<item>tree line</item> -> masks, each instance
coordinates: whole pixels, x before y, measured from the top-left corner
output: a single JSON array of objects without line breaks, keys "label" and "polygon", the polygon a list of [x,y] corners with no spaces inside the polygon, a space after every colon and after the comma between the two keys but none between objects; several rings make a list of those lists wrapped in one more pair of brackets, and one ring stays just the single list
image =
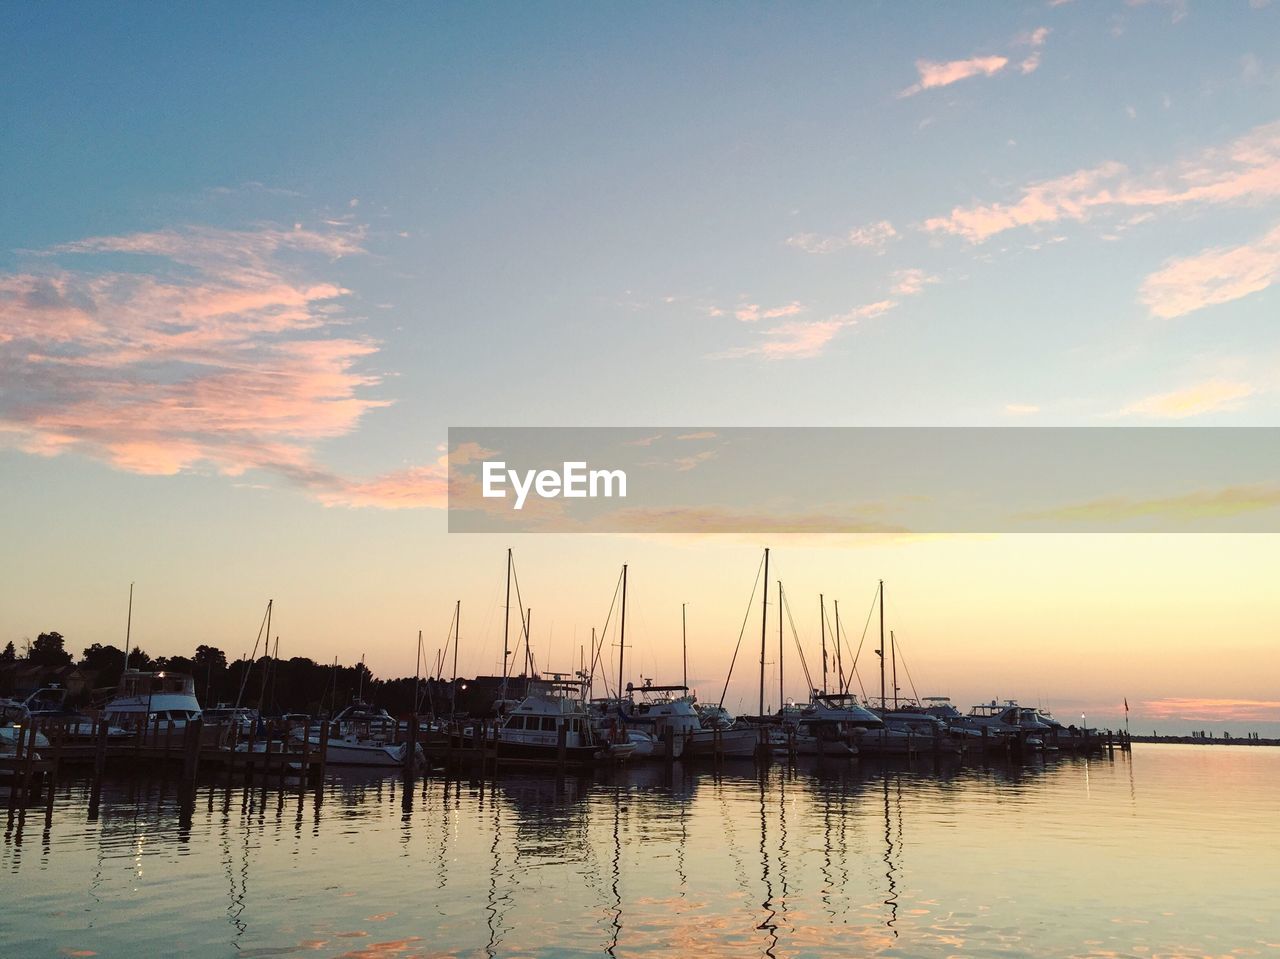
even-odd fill
[{"label": "tree line", "polygon": [[[238,659],[229,662],[223,649],[201,643],[190,656],[152,656],[135,645],[128,655],[128,668],[146,671],[170,670],[193,676],[198,698],[205,709],[220,704],[240,705],[259,709],[265,714],[296,712],[316,715],[333,713],[351,703],[358,696],[399,716],[415,710],[415,688],[420,712],[446,712],[451,701],[451,682],[424,679],[416,683],[414,677],[380,680],[362,663],[349,666],[318,663],[306,657]],[[43,668],[53,679],[57,670],[74,665],[92,675],[92,688],[86,688],[73,705],[90,705],[118,685],[125,666],[125,651],[115,646],[95,643],[85,648],[77,661],[66,648],[66,639],[58,632],[41,633],[21,657],[11,641],[0,652],[0,665],[22,663]]]}]

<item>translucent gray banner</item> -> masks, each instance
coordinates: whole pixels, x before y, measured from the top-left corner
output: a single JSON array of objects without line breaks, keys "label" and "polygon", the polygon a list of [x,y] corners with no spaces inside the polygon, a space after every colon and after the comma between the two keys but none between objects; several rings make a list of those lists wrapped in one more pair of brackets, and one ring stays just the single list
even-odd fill
[{"label": "translucent gray banner", "polygon": [[569,428],[454,427],[449,430],[449,526],[450,532],[771,533],[1222,532],[1280,532],[1280,428],[824,428]]}]

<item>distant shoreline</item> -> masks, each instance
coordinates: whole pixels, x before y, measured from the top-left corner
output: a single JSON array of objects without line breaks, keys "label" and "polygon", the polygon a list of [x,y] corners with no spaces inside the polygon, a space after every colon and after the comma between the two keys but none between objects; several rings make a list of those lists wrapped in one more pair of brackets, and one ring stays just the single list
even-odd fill
[{"label": "distant shoreline", "polygon": [[1228,739],[1185,736],[1142,736],[1135,734],[1130,736],[1130,741],[1134,743],[1168,743],[1172,744],[1234,746],[1280,746],[1280,739],[1272,738],[1249,739],[1239,738]]}]

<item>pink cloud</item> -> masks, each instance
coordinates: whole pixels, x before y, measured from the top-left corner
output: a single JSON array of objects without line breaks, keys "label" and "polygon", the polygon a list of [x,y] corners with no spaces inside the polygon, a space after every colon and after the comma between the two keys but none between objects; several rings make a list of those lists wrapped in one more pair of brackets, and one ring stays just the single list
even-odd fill
[{"label": "pink cloud", "polygon": [[252,470],[269,470],[307,489],[326,503],[340,498],[380,505],[420,505],[439,496],[438,466],[411,470],[374,480],[353,481],[324,470],[314,462],[319,442],[351,433],[368,411],[387,404],[366,394],[380,379],[361,368],[378,346],[362,336],[334,335],[344,324],[337,307],[349,292],[337,283],[312,278],[313,263],[361,253],[360,231],[328,232],[270,227],[244,231],[196,227],[83,240],[36,253],[30,271],[0,276],[0,374],[11,387],[0,398],[0,434],[10,443],[39,456],[76,452],[132,472],[163,475],[202,469],[234,477]]},{"label": "pink cloud", "polygon": [[897,306],[896,301],[884,300],[858,307],[846,313],[815,321],[795,321],[784,323],[762,331],[763,340],[751,346],[735,348],[720,355],[724,358],[738,358],[750,356],[759,356],[769,360],[810,358],[820,355],[827,345],[843,330],[856,325],[860,320],[882,315]]},{"label": "pink cloud", "polygon": [[1172,260],[1146,278],[1141,287],[1140,298],[1154,316],[1167,319],[1182,316],[1197,310],[1243,298],[1266,289],[1280,278],[1280,225],[1253,242],[1230,248],[1210,249],[1195,255]]},{"label": "pink cloud", "polygon": [[866,226],[855,228],[843,234],[833,235],[823,235],[812,233],[802,233],[788,237],[786,241],[788,245],[808,253],[825,254],[852,247],[871,248],[880,251],[887,243],[898,235],[891,223],[887,219]]},{"label": "pink cloud", "polygon": [[1154,170],[1142,176],[1134,176],[1123,163],[1109,162],[1024,187],[1014,201],[954,208],[948,215],[927,219],[923,225],[926,231],[959,235],[975,244],[1014,228],[1069,221],[1082,221],[1099,212],[1153,209],[1191,205],[1256,202],[1280,196],[1280,122],[1259,126],[1225,146],[1204,150],[1172,167]]},{"label": "pink cloud", "polygon": [[900,92],[899,97],[909,97],[926,90],[950,85],[965,79],[980,76],[992,76],[1004,69],[1010,61],[1006,57],[992,55],[945,62],[935,62],[921,59],[916,62],[919,78],[918,82]]},{"label": "pink cloud", "polygon": [[[742,322],[754,322],[764,319],[774,319],[798,315],[804,311],[804,306],[796,300],[781,306],[769,308],[763,308],[758,304],[745,304],[738,307],[734,312],[735,318]],[[723,311],[716,311],[714,315],[723,315]]]},{"label": "pink cloud", "polygon": [[938,277],[929,274],[923,269],[913,268],[896,271],[893,275],[892,293],[901,296],[909,296],[916,295],[922,292],[926,286],[939,282]]}]

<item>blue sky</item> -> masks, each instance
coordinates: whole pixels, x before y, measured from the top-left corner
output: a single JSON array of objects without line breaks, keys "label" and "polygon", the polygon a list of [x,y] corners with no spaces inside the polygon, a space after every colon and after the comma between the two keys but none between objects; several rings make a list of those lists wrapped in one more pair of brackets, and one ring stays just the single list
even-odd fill
[{"label": "blue sky", "polygon": [[[167,535],[187,544],[221,533],[269,554],[272,523],[305,532],[311,555],[353,564],[389,525],[412,531],[433,555],[461,548],[443,537],[438,452],[448,425],[1272,424],[1280,344],[1273,323],[1280,263],[1280,9],[1274,4],[1076,2],[980,6],[899,4],[441,5],[6,5],[0,16],[0,355],[0,467],[9,496],[4,515],[46,572],[68,562],[45,538],[68,519],[126,547],[107,567],[77,558],[67,580],[114,596],[147,545],[129,538],[165,511]],[[0,626],[15,636],[45,628],[54,591],[28,580],[1,608]],[[209,558],[179,548],[156,576],[197,598]],[[557,553],[590,566],[609,552],[598,540]],[[388,604],[387,627],[414,619],[407,599]],[[228,574],[227,593],[251,593],[259,584]],[[95,604],[72,614],[90,630],[102,615]]]}]

